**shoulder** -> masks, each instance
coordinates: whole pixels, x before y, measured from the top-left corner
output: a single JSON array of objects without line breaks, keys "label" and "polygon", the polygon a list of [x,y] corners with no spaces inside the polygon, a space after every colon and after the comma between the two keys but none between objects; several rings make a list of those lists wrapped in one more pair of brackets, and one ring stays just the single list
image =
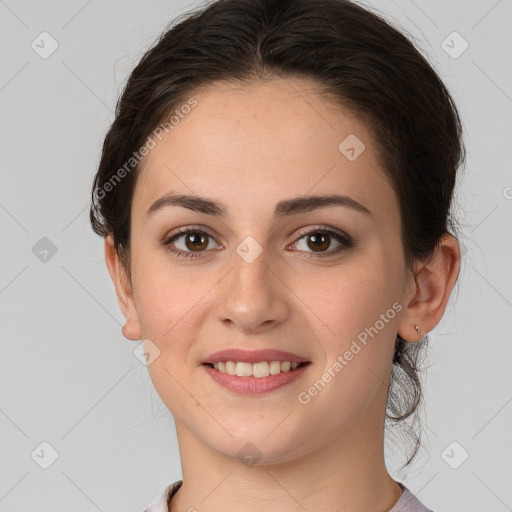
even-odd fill
[{"label": "shoulder", "polygon": [[403,483],[397,482],[403,490],[403,492],[400,498],[396,504],[388,512],[434,512],[419,501],[419,500]]},{"label": "shoulder", "polygon": [[181,486],[183,482],[181,479],[167,486],[155,499],[148,507],[140,512],[168,512],[169,508],[168,507],[169,502],[173,496]]}]

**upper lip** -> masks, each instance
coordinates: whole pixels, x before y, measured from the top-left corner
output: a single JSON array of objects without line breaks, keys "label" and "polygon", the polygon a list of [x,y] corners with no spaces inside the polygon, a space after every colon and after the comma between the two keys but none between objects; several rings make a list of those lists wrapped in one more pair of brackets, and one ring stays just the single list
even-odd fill
[{"label": "upper lip", "polygon": [[265,361],[278,361],[303,362],[309,362],[309,360],[294,353],[284,351],[271,349],[251,350],[243,350],[234,348],[218,351],[201,360],[201,364],[210,363],[215,363],[229,361],[236,361],[254,363]]}]

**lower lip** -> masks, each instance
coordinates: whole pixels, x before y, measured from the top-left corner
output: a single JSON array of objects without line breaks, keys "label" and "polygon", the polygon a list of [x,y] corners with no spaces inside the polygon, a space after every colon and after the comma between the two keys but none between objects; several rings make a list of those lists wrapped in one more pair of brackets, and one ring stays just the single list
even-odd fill
[{"label": "lower lip", "polygon": [[205,364],[202,365],[205,370],[212,378],[217,383],[233,392],[240,394],[256,395],[272,391],[296,380],[298,380],[312,363],[307,363],[299,368],[266,377],[242,377],[221,372]]}]

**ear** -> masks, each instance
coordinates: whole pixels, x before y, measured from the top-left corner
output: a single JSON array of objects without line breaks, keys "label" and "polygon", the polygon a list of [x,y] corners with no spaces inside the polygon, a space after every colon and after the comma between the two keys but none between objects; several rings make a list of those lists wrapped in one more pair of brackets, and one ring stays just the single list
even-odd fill
[{"label": "ear", "polygon": [[116,291],[117,296],[120,307],[126,319],[125,324],[122,329],[123,335],[128,339],[133,340],[137,340],[141,339],[141,332],[138,314],[134,299],[132,288],[128,275],[114,246],[112,234],[105,238],[105,261]]},{"label": "ear", "polygon": [[[413,342],[421,340],[425,334],[434,329],[440,321],[445,311],[448,300],[459,273],[460,267],[460,250],[458,242],[452,235],[445,233],[440,240],[437,249],[431,259],[416,272],[414,278],[414,290],[406,298],[407,305],[399,323],[398,334],[405,340]],[[421,332],[417,332],[416,325],[420,326]]]}]

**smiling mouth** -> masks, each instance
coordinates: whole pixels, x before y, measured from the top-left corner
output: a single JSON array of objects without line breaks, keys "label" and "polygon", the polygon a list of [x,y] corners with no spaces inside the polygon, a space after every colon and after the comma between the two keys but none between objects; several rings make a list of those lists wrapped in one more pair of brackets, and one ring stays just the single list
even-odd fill
[{"label": "smiling mouth", "polygon": [[277,375],[281,373],[294,372],[295,370],[311,363],[309,362],[272,361],[263,361],[254,363],[235,361],[224,361],[226,362],[210,363],[202,363],[206,366],[225,374],[242,377],[268,377],[272,375]]}]

